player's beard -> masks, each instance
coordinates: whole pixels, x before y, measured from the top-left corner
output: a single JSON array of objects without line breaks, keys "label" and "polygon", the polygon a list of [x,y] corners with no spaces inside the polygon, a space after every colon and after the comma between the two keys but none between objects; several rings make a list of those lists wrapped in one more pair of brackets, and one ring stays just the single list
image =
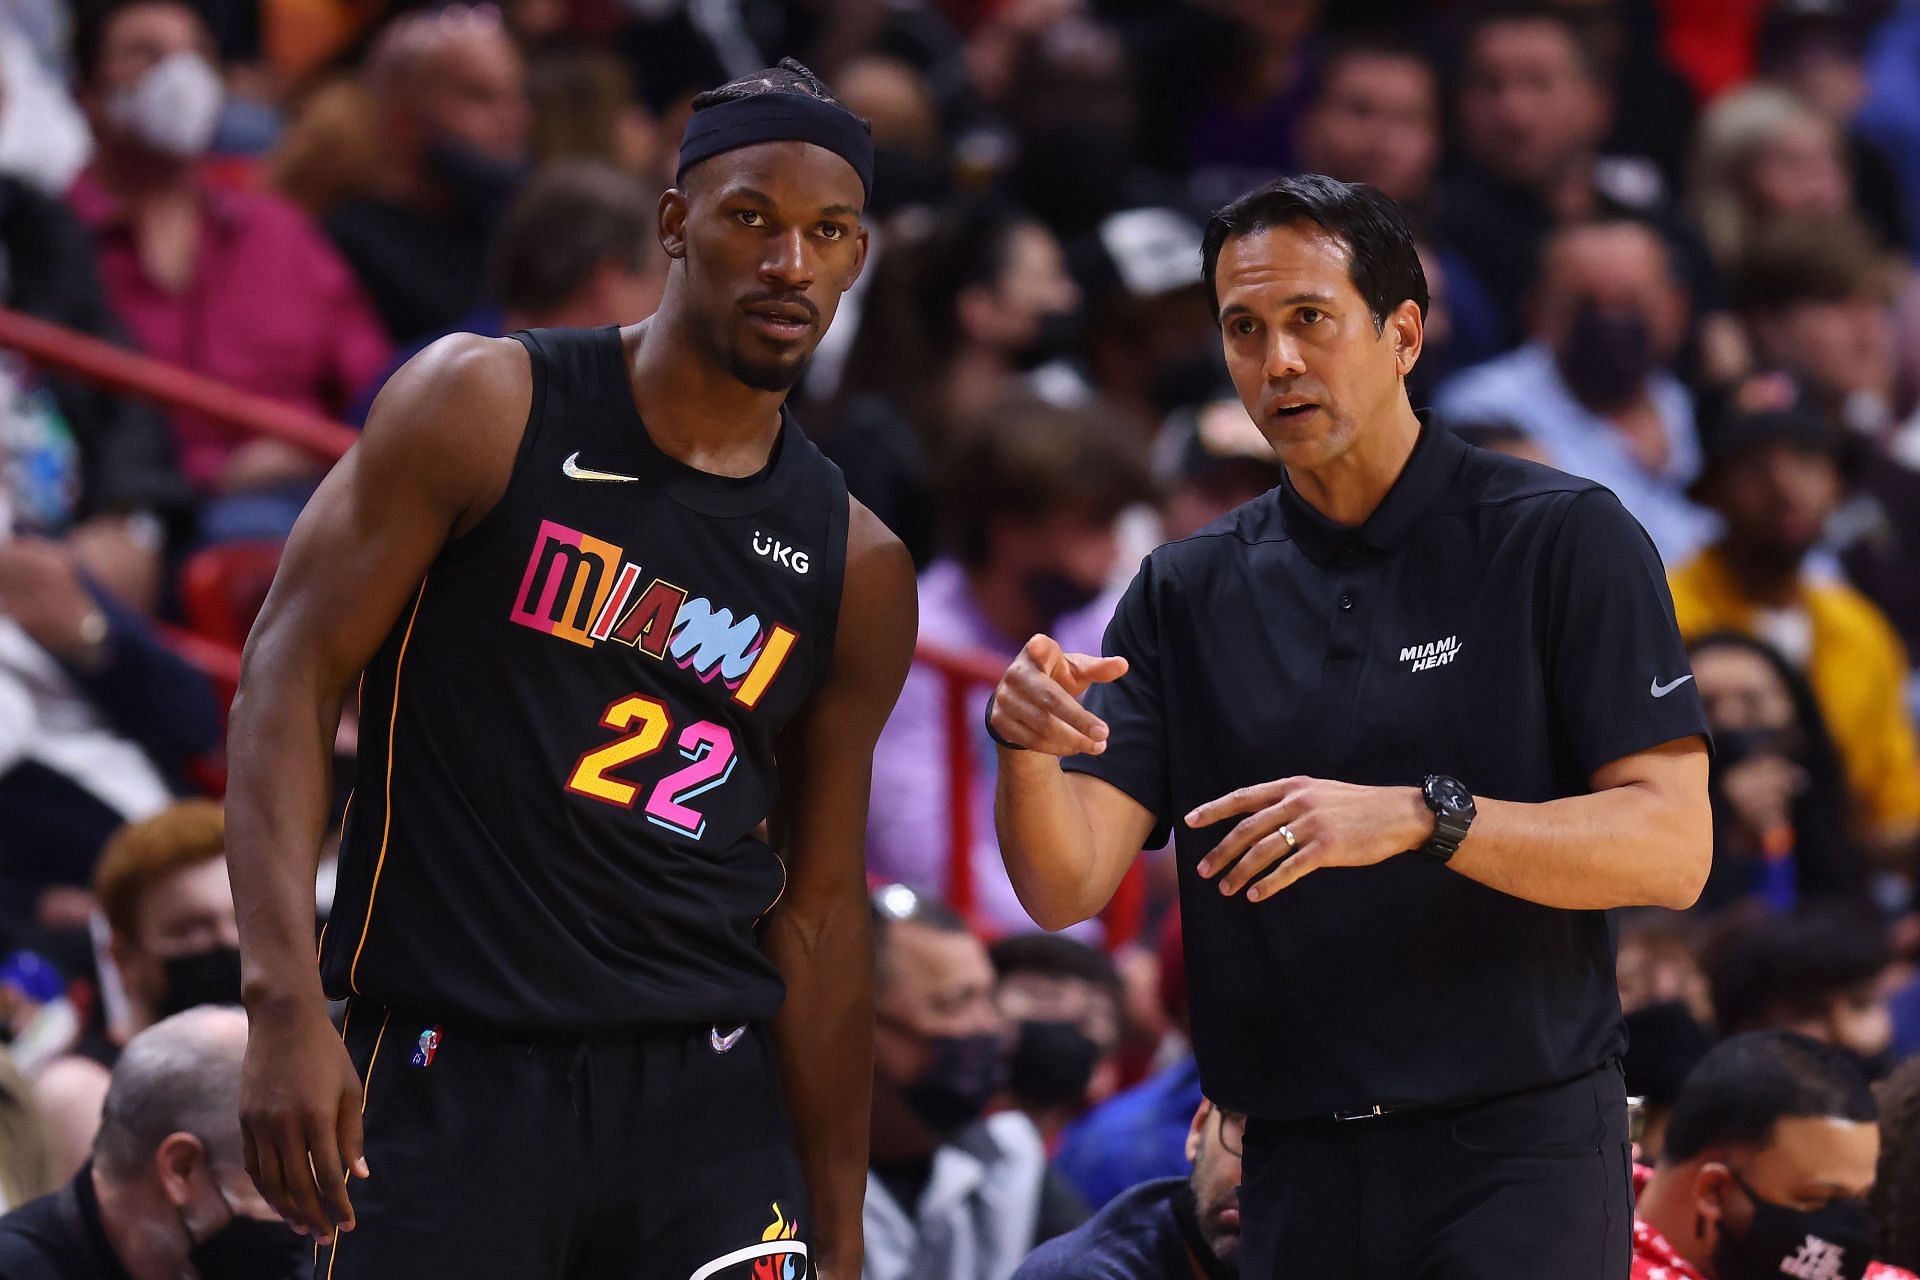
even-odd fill
[{"label": "player's beard", "polygon": [[730,374],[743,384],[756,390],[771,392],[788,392],[803,378],[811,360],[811,351],[789,363],[774,361],[757,361],[749,358],[736,348],[731,348],[721,354]]}]

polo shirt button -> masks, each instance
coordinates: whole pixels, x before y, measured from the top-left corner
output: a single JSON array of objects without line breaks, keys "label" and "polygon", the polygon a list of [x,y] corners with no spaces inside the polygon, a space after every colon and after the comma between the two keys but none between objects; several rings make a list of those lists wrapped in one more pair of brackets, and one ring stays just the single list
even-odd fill
[{"label": "polo shirt button", "polygon": [[1349,593],[1341,596],[1339,602],[1339,607],[1343,610],[1351,610],[1354,605],[1354,597]]}]

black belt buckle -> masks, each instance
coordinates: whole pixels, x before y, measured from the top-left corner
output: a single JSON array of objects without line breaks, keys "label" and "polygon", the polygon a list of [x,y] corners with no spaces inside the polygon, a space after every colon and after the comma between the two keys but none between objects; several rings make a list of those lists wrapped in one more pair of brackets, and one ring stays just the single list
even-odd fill
[{"label": "black belt buckle", "polygon": [[1342,1122],[1364,1120],[1381,1117],[1391,1113],[1396,1109],[1376,1104],[1371,1107],[1362,1110],[1334,1113],[1333,1119],[1337,1122]]}]

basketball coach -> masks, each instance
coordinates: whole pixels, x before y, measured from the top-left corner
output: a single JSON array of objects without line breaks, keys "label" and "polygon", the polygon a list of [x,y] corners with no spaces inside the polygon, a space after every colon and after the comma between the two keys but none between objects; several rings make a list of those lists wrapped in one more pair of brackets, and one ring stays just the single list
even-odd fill
[{"label": "basketball coach", "polygon": [[1207,1096],[1250,1117],[1244,1151],[1242,1271],[1251,1278],[1626,1280],[1630,1266],[1630,1164],[1610,907],[1692,904],[1711,861],[1706,728],[1655,548],[1611,492],[1591,482],[1469,446],[1413,412],[1404,385],[1420,354],[1429,291],[1404,216],[1375,190],[1306,174],[1260,187],[1215,214],[1204,238],[1204,266],[1235,388],[1285,469],[1281,486],[1146,560],[1115,613],[1101,657],[1064,653],[1050,637],[1034,636],[997,685],[986,727],[1000,745],[996,804],[1001,847],[1022,903],[1041,926],[1059,929],[1101,910],[1137,853],[1175,829],[1195,1046]]}]

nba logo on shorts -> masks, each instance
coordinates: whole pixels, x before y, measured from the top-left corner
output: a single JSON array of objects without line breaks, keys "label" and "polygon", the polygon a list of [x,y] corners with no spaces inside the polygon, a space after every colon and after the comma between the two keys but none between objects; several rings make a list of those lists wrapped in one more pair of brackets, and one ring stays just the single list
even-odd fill
[{"label": "nba logo on shorts", "polygon": [[410,1059],[410,1065],[417,1068],[424,1068],[431,1065],[441,1041],[441,1027],[436,1025],[424,1029],[420,1034]]}]

